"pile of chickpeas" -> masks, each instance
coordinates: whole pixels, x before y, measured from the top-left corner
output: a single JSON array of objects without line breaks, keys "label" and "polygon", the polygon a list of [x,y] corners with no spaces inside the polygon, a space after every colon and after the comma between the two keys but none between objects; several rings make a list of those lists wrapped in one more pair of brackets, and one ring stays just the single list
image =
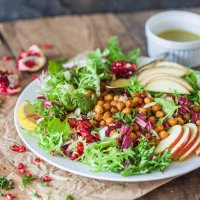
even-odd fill
[{"label": "pile of chickpeas", "polygon": [[[166,138],[170,134],[166,131],[170,127],[178,124],[182,125],[188,122],[189,119],[191,119],[190,113],[183,114],[183,117],[172,117],[166,121],[162,124],[157,122],[166,115],[162,110],[162,106],[158,103],[148,108],[144,108],[144,105],[148,104],[154,101],[153,98],[143,95],[139,93],[135,93],[133,97],[126,97],[128,98],[126,102],[120,101],[120,95],[114,93],[108,90],[103,92],[96,105],[93,110],[93,124],[97,127],[103,127],[103,126],[115,123],[115,119],[113,118],[113,114],[121,112],[126,115],[132,113],[132,109],[135,108],[139,114],[147,115],[147,120],[151,122],[154,126],[154,130],[158,133],[159,138],[158,138],[150,132],[143,133],[140,129],[139,125],[135,121],[132,125],[132,131],[131,135],[134,137],[140,136],[142,134],[151,141],[157,143],[161,140]],[[194,106],[192,109],[196,112],[200,112],[200,106]],[[196,124],[200,126],[200,120],[197,120]]]}]

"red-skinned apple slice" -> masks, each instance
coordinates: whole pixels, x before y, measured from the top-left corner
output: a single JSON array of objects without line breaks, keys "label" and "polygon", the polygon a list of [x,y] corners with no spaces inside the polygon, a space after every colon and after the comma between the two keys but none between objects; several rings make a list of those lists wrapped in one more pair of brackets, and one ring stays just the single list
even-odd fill
[{"label": "red-skinned apple slice", "polygon": [[155,151],[156,155],[158,153],[163,153],[168,147],[168,149],[172,149],[179,141],[183,135],[183,129],[181,125],[176,125],[172,127],[168,130],[169,136],[161,141],[156,148]]},{"label": "red-skinned apple slice", "polygon": [[190,149],[194,144],[198,137],[198,130],[196,125],[192,123],[188,123],[183,126],[187,126],[190,130],[191,136],[189,140],[182,150],[175,155],[174,159],[178,159]]},{"label": "red-skinned apple slice", "polygon": [[200,146],[196,151],[196,155],[199,156],[200,156]]},{"label": "red-skinned apple slice", "polygon": [[178,142],[171,150],[171,154],[172,158],[175,158],[178,153],[182,150],[189,140],[191,136],[190,130],[189,127],[188,127],[184,125],[183,128],[183,134],[181,138]]},{"label": "red-skinned apple slice", "polygon": [[200,135],[199,131],[200,131],[198,128],[198,138],[197,139],[190,149],[178,159],[181,161],[183,161],[189,158],[195,153],[198,148],[200,148]]}]

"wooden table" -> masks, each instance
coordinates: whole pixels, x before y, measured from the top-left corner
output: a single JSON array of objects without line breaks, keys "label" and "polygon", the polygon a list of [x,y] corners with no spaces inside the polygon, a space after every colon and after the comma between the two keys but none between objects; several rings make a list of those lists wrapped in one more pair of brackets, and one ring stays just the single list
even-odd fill
[{"label": "wooden table", "polygon": [[[2,42],[0,46],[0,57],[5,54],[11,55],[14,61],[17,57],[21,49],[27,49],[30,45],[35,43],[41,45],[45,43],[49,43],[53,45],[53,49],[46,49],[45,52],[48,58],[62,57],[61,56],[69,58],[82,51],[94,49],[98,47],[105,47],[108,38],[113,35],[117,35],[120,39],[123,50],[127,51],[138,46],[142,49],[144,56],[146,53],[146,41],[144,31],[144,24],[147,18],[157,11],[149,11],[147,12],[143,12],[124,14],[96,14],[92,15],[70,16],[50,18],[36,20],[16,21],[18,22],[5,23],[0,25],[0,38]],[[154,200],[158,199],[167,200],[169,199],[174,200],[200,200],[200,169],[199,169],[186,175],[180,177],[153,191],[140,199],[141,200]],[[200,8],[190,9],[200,13]],[[23,73],[24,78],[31,75],[27,73]],[[0,61],[1,66],[8,64],[4,62]]]}]

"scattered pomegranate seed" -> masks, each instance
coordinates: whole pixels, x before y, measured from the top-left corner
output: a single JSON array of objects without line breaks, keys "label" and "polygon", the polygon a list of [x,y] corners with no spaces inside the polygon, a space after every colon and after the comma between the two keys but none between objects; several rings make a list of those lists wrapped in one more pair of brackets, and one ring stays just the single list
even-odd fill
[{"label": "scattered pomegranate seed", "polygon": [[33,175],[29,172],[27,172],[27,175],[30,177]]},{"label": "scattered pomegranate seed", "polygon": [[83,154],[84,150],[84,146],[82,142],[78,142],[76,148],[76,150],[79,156]]},{"label": "scattered pomegranate seed", "polygon": [[40,161],[41,163],[41,158],[37,157],[35,158],[35,162],[39,163]]},{"label": "scattered pomegranate seed", "polygon": [[34,75],[30,78],[33,80],[37,79],[37,77],[38,76]]},{"label": "scattered pomegranate seed", "polygon": [[21,152],[21,153],[26,151],[28,149],[24,146],[22,146],[19,148],[19,152]]},{"label": "scattered pomegranate seed", "polygon": [[121,144],[121,139],[120,138],[116,138],[116,141],[119,143],[117,144]]},{"label": "scattered pomegranate seed", "polygon": [[7,194],[6,196],[8,200],[12,200],[14,198],[12,194],[8,193],[10,194]]},{"label": "scattered pomegranate seed", "polygon": [[44,176],[43,181],[45,182],[49,182],[53,180],[48,176]]},{"label": "scattered pomegranate seed", "polygon": [[53,47],[51,44],[47,43],[45,43],[44,46],[45,49],[49,49]]},{"label": "scattered pomegranate seed", "polygon": [[20,174],[23,174],[27,171],[25,170],[27,169],[23,168],[19,170]]},{"label": "scattered pomegranate seed", "polygon": [[24,164],[23,163],[19,163],[18,167],[16,168],[21,169],[25,168],[24,167]]},{"label": "scattered pomegranate seed", "polygon": [[12,151],[14,151],[18,152],[20,148],[18,147],[20,146],[14,145],[11,147]]},{"label": "scattered pomegranate seed", "polygon": [[2,60],[5,61],[9,61],[10,60],[10,56],[8,55],[3,55]]}]

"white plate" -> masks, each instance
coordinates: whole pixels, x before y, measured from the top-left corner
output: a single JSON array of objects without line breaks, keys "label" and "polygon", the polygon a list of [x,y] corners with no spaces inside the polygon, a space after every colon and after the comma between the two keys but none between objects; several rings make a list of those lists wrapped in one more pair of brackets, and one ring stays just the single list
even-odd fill
[{"label": "white plate", "polygon": [[[174,162],[163,172],[157,172],[149,174],[129,176],[130,177],[124,177],[119,174],[112,173],[106,172],[94,172],[90,171],[89,167],[79,162],[72,161],[68,158],[57,156],[52,156],[39,147],[35,138],[31,136],[26,133],[21,129],[17,115],[18,106],[25,100],[31,100],[35,99],[38,95],[36,85],[37,87],[37,80],[35,80],[26,87],[19,97],[14,112],[14,119],[16,128],[21,138],[26,145],[31,151],[44,160],[53,165],[59,168],[79,175],[97,179],[112,181],[129,182],[138,182],[158,180],[178,176],[187,173],[200,167],[200,157],[195,156],[188,160],[184,162]],[[151,60],[148,58],[143,58],[140,62],[144,64]]]}]

